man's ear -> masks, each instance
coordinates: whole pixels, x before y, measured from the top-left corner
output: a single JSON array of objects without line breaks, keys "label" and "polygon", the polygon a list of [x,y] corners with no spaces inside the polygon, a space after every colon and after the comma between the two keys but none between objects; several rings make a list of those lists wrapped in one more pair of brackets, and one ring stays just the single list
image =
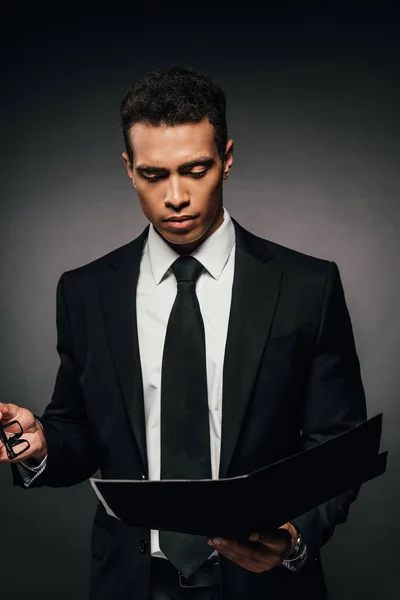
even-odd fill
[{"label": "man's ear", "polygon": [[133,170],[132,165],[129,158],[127,153],[123,151],[122,156],[127,172],[128,176],[131,180],[136,189],[136,185]]},{"label": "man's ear", "polygon": [[233,163],[233,154],[234,144],[233,139],[229,139],[227,143],[224,157],[223,178],[226,179],[229,175],[230,170]]}]

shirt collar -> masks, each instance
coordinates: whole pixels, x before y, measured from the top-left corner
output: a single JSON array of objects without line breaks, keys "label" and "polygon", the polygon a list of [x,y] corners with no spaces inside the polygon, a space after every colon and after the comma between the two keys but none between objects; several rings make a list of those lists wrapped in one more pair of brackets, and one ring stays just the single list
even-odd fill
[{"label": "shirt collar", "polygon": [[[223,221],[219,228],[196,249],[191,255],[195,257],[211,275],[215,280],[219,278],[228,259],[235,241],[235,230],[229,214],[225,207],[223,207]],[[151,271],[156,285],[160,283],[166,273],[170,268],[173,263],[180,255],[170,247],[155,229],[152,223],[150,224],[146,247],[143,251],[148,251]]]}]

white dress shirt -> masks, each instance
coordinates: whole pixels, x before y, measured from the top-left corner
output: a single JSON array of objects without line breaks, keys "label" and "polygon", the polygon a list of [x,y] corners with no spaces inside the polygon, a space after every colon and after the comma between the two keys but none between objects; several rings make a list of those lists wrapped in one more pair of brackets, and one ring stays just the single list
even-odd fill
[{"label": "white dress shirt", "polygon": [[[177,292],[177,281],[170,267],[180,255],[168,245],[151,224],[149,234],[143,251],[137,288],[137,316],[139,345],[142,369],[149,476],[149,480],[160,479],[160,419],[161,397],[161,367],[166,330],[168,321]],[[204,324],[206,349],[206,363],[210,432],[210,443],[212,478],[218,478],[220,453],[222,412],[222,373],[232,291],[234,264],[235,230],[227,210],[224,208],[224,219],[219,228],[191,254],[205,267],[196,284],[196,291]],[[159,556],[164,556],[159,547],[158,531],[151,530],[151,554]]]}]

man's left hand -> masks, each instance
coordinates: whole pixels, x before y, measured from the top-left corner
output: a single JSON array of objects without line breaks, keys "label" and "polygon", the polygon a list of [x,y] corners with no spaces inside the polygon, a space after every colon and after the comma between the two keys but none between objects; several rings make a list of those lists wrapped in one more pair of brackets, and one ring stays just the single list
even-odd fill
[{"label": "man's left hand", "polygon": [[271,570],[279,565],[292,553],[298,534],[297,530],[292,523],[287,523],[275,531],[266,533],[257,532],[250,534],[248,543],[237,542],[237,541],[219,537],[213,538],[208,541],[209,545],[214,548],[221,554],[238,565],[246,569],[255,573],[259,573]]}]

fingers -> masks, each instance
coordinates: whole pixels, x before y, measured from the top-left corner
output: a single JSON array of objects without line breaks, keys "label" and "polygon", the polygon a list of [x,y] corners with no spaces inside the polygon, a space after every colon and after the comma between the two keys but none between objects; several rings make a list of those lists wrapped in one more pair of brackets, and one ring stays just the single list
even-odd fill
[{"label": "fingers", "polygon": [[[21,453],[21,455],[11,460],[8,456],[5,446],[0,439],[0,463],[14,463],[22,461],[27,459],[35,453],[40,450],[40,438],[38,438],[37,434],[24,432],[21,439],[25,440],[29,442],[30,446],[26,451]],[[21,452],[27,445],[26,443],[22,443],[13,447],[14,452],[17,453]],[[6,437],[8,438],[13,434],[8,434],[5,430]]]},{"label": "fingers", "polygon": [[[5,404],[0,402],[0,422],[4,427],[7,426],[6,430],[7,434],[20,432],[20,425],[24,432],[35,433],[37,426],[34,414],[29,410],[11,403]],[[18,421],[11,426],[10,424],[12,421]]]},{"label": "fingers", "polygon": [[[27,459],[33,454],[38,452],[43,446],[43,435],[37,429],[33,413],[27,409],[22,408],[12,403],[0,403],[0,422],[3,426],[0,437],[0,462],[17,462]],[[17,434],[21,443],[13,446],[13,450],[15,454],[22,454],[12,459],[9,458],[5,446],[5,441],[1,438],[5,437],[8,440]],[[14,420],[18,422],[11,425]],[[29,445],[25,442],[29,442]]]},{"label": "fingers", "polygon": [[[35,453],[35,459],[43,455],[47,449],[45,436],[41,427],[36,420],[34,414],[29,410],[11,403],[0,403],[0,423],[3,426],[0,431],[0,463],[4,462],[11,463],[19,462],[31,458]],[[15,436],[14,442],[17,441],[21,442],[11,447],[13,452],[19,455],[14,458],[9,459],[5,445],[9,439]]]},{"label": "fingers", "polygon": [[250,538],[256,536],[257,541],[269,547],[273,550],[275,549],[277,550],[281,548],[286,544],[291,544],[291,535],[289,531],[285,528],[280,528],[276,530],[266,533],[261,533],[259,532],[251,534]]},{"label": "fingers", "polygon": [[7,418],[8,410],[8,405],[5,404],[0,402],[0,423],[3,419]]},{"label": "fingers", "polygon": [[0,402],[0,421],[7,421],[12,420],[21,412],[21,408],[20,407],[16,405],[11,403],[6,404]]},{"label": "fingers", "polygon": [[258,573],[270,570],[280,563],[279,557],[270,552],[262,543],[252,543],[246,544],[224,538],[215,538],[209,541],[209,545],[215,548],[219,553],[240,566],[252,572]]},{"label": "fingers", "polygon": [[249,540],[258,540],[267,549],[277,557],[278,555],[280,562],[290,555],[294,546],[294,541],[289,530],[284,525],[282,528],[266,533],[257,532],[253,533],[249,536]]},{"label": "fingers", "polygon": [[288,553],[291,547],[291,536],[288,530],[284,527],[279,529],[267,532],[253,532],[249,537],[249,543],[243,543],[233,540],[217,537],[209,540],[209,545],[213,547],[221,554],[230,560],[242,567],[253,572],[258,573],[271,570],[280,564]]}]

